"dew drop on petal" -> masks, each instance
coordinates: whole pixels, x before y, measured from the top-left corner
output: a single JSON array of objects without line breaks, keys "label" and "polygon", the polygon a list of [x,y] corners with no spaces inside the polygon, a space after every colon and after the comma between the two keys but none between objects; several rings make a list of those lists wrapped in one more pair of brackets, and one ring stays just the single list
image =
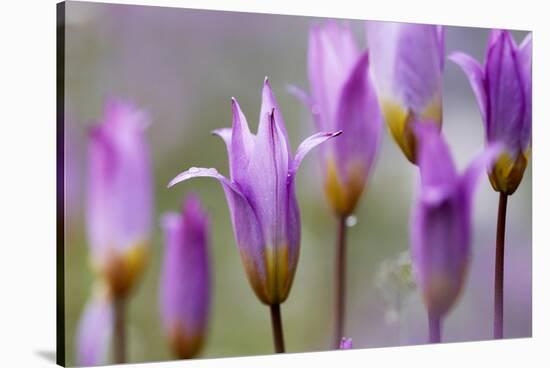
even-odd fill
[{"label": "dew drop on petal", "polygon": [[194,174],[192,173],[196,173],[200,170],[196,167],[191,167],[188,171],[188,172]]},{"label": "dew drop on petal", "polygon": [[347,227],[352,227],[356,225],[358,220],[356,216],[351,215],[346,218],[346,222],[345,222]]}]

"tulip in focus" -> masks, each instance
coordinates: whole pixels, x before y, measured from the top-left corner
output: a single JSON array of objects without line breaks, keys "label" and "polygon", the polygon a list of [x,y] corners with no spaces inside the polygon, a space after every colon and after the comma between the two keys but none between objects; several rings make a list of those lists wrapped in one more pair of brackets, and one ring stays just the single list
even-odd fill
[{"label": "tulip in focus", "polygon": [[367,52],[360,52],[356,46],[349,24],[341,25],[333,21],[323,26],[316,26],[311,29],[309,37],[308,66],[311,96],[294,89],[295,94],[310,108],[318,131],[330,131],[341,130],[345,133],[338,139],[323,145],[321,149],[321,159],[324,176],[326,195],[333,210],[339,216],[349,216],[357,205],[373,167],[380,144],[383,122],[377,98],[369,76],[369,58]]},{"label": "tulip in focus", "polygon": [[499,152],[499,147],[491,146],[475,159],[461,176],[457,173],[448,147],[436,127],[428,123],[419,123],[414,126],[419,144],[418,155],[418,164],[420,172],[420,181],[411,220],[411,254],[416,278],[428,312],[430,323],[430,342],[440,342],[440,321],[449,311],[459,297],[464,284],[470,260],[471,229],[473,196],[479,177],[493,161]]},{"label": "tulip in focus", "polygon": [[514,193],[521,182],[528,160],[531,143],[532,105],[532,61],[531,33],[526,37],[520,45],[516,44],[510,32],[501,30],[492,30],[490,36],[484,65],[480,65],[475,59],[468,55],[460,52],[453,53],[449,58],[461,67],[468,78],[479,106],[484,123],[487,143],[498,142],[503,144],[504,150],[489,172],[489,177],[494,190],[509,195]]},{"label": "tulip in focus", "polygon": [[205,337],[208,321],[210,298],[210,275],[208,255],[209,240],[207,216],[198,198],[190,195],[184,203],[182,214],[172,213],[166,214],[162,219],[162,225],[165,243],[165,249],[160,289],[161,317],[173,352],[180,359],[190,358],[196,355],[201,348]]},{"label": "tulip in focus", "polygon": [[420,121],[430,123],[440,129],[442,122],[442,94],[444,59],[444,30],[442,26],[390,22],[368,21],[367,26],[367,44],[371,60],[371,71],[385,120],[394,139],[410,162],[417,164],[416,145],[416,139],[413,129],[413,122]]},{"label": "tulip in focus", "polygon": [[300,217],[295,192],[295,176],[302,160],[312,148],[325,141],[340,134],[340,132],[318,133],[306,139],[299,147],[294,157],[292,156],[284,122],[266,77],[263,88],[259,127],[256,136],[250,132],[247,121],[236,100],[232,99],[233,127],[215,131],[225,142],[229,158],[230,179],[223,176],[214,168],[192,168],[180,174],[170,182],[169,186],[196,177],[211,177],[216,179],[222,184],[229,207],[235,237],[249,281],[258,298],[271,308],[275,344],[277,352],[284,352],[279,304],[285,301],[289,294],[298,261],[300,240]]}]

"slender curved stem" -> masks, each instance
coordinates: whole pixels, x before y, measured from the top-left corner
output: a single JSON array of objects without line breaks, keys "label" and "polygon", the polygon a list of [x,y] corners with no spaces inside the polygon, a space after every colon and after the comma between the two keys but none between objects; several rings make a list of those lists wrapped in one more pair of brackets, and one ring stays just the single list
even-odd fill
[{"label": "slender curved stem", "polygon": [[274,345],[275,351],[277,353],[285,353],[285,348],[283,332],[282,321],[281,317],[280,304],[274,304],[270,306],[270,308],[272,325]]},{"label": "slender curved stem", "polygon": [[344,336],[345,312],[346,284],[346,216],[340,216],[338,224],[338,235],[336,247],[335,283],[335,321],[333,347],[338,350],[341,338]]},{"label": "slender curved stem", "polygon": [[429,313],[429,335],[430,343],[440,343],[441,341],[441,319],[439,316],[433,315]]},{"label": "slender curved stem", "polygon": [[504,326],[503,319],[504,312],[503,303],[503,298],[504,292],[503,288],[504,278],[504,261],[505,239],[506,214],[507,206],[507,201],[508,195],[500,192],[497,224],[495,262],[495,272],[494,295],[494,339],[502,339]]},{"label": "slender curved stem", "polygon": [[114,347],[113,351],[114,357],[114,362],[118,364],[126,362],[126,297],[118,297],[114,299]]}]

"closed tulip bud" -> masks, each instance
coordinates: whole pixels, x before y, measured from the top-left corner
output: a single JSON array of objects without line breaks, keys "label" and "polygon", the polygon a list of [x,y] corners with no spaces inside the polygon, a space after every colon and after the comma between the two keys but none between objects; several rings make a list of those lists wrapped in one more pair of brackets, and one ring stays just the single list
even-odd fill
[{"label": "closed tulip bud", "polygon": [[442,93],[444,58],[444,30],[442,26],[401,23],[368,21],[367,26],[367,44],[371,59],[372,73],[383,114],[387,125],[394,139],[410,162],[416,163],[416,139],[413,128],[413,122],[420,120],[428,122],[440,129],[442,122]]},{"label": "closed tulip bud", "polygon": [[165,244],[165,249],[160,290],[161,317],[173,352],[179,359],[190,358],[196,355],[202,347],[207,327],[210,303],[210,275],[208,253],[209,242],[208,231],[208,219],[197,197],[189,196],[184,203],[182,214],[171,213],[164,216],[162,222]]},{"label": "closed tulip bud", "polygon": [[91,130],[89,141],[89,163],[87,197],[87,229],[93,266],[105,280],[114,297],[125,296],[141,274],[145,265],[150,241],[153,210],[152,170],[148,143],[145,134],[149,119],[144,113],[135,109],[132,105],[118,101],[111,101],[106,106],[102,122]]},{"label": "closed tulip bud", "polygon": [[492,164],[500,148],[495,146],[490,147],[474,160],[462,175],[457,172],[447,145],[435,126],[426,123],[414,125],[419,144],[418,155],[418,164],[420,172],[420,181],[411,220],[411,251],[414,271],[427,308],[430,315],[439,318],[443,317],[455,303],[463,287],[470,260],[472,209],[473,196],[479,177],[488,166]]},{"label": "closed tulip bud", "polygon": [[499,142],[503,145],[504,150],[489,171],[489,177],[494,190],[509,195],[514,193],[521,182],[528,160],[531,143],[532,105],[532,61],[531,33],[527,36],[521,44],[517,45],[509,31],[493,30],[490,35],[484,65],[480,65],[475,59],[466,54],[458,52],[452,54],[450,58],[462,68],[469,80],[480,109],[485,128],[486,138],[487,143]]},{"label": "closed tulip bud", "polygon": [[215,169],[193,168],[180,174],[170,182],[169,186],[191,178],[200,177],[213,177],[222,184],[229,207],[236,241],[249,280],[253,289],[260,300],[268,306],[285,302],[291,287],[298,260],[300,240],[300,221],[298,205],[295,193],[295,175],[304,156],[315,146],[339,134],[339,132],[318,133],[305,140],[299,147],[294,158],[292,156],[284,122],[266,77],[263,89],[259,127],[256,136],[250,132],[247,121],[236,100],[232,99],[233,125],[231,129],[222,129],[214,132],[223,139],[227,147],[229,159],[230,180],[223,176]]}]

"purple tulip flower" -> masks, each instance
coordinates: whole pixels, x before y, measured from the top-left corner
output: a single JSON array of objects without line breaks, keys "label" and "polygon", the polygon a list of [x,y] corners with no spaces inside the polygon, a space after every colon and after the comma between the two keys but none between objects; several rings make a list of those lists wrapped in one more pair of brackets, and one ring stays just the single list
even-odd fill
[{"label": "purple tulip flower", "polygon": [[210,274],[208,256],[209,239],[208,232],[208,219],[198,198],[194,196],[189,196],[184,203],[182,214],[173,213],[165,214],[162,220],[165,242],[165,251],[160,291],[161,316],[163,320],[164,328],[168,336],[171,347],[176,356],[181,359],[191,358],[197,354],[203,344],[207,328],[210,300]]},{"label": "purple tulip flower", "polygon": [[380,145],[382,129],[382,118],[376,95],[369,76],[369,60],[367,52],[360,53],[355,44],[351,30],[348,24],[340,26],[332,20],[324,26],[315,26],[311,29],[309,38],[308,66],[311,97],[294,87],[291,92],[298,96],[310,109],[318,131],[330,131],[341,130],[345,133],[340,138],[322,146],[321,154],[326,194],[332,208],[338,216],[347,216],[352,213],[363,191],[376,157]]},{"label": "purple tulip flower", "polygon": [[444,28],[440,26],[402,23],[368,21],[367,26],[367,39],[369,52],[371,59],[372,73],[383,114],[390,131],[393,137],[409,161],[416,164],[416,140],[412,125],[415,121],[430,122],[440,129],[442,122],[442,93],[444,58]]},{"label": "purple tulip flower", "polygon": [[411,227],[411,251],[414,270],[430,319],[439,320],[448,312],[458,298],[463,286],[470,259],[471,223],[473,195],[480,175],[493,161],[500,149],[498,146],[491,146],[475,159],[461,176],[457,173],[449,150],[437,127],[431,124],[416,124],[415,129],[418,141],[418,164],[420,172],[420,181],[415,205],[413,209]]},{"label": "purple tulip flower", "polygon": [[353,348],[352,341],[352,339],[350,338],[342,337],[340,344],[340,349],[344,350],[351,349]]},{"label": "purple tulip flower", "polygon": [[153,209],[152,171],[148,144],[145,133],[149,121],[146,115],[131,105],[120,101],[110,101],[106,106],[102,123],[92,129],[89,138],[89,155],[87,201],[87,229],[93,264],[101,276],[105,278],[113,296],[125,296],[145,266],[151,233]]},{"label": "purple tulip flower", "polygon": [[110,344],[112,337],[113,313],[112,303],[109,297],[108,290],[104,287],[97,287],[92,298],[88,303],[80,320],[77,332],[77,356],[78,364],[84,366],[98,365],[105,363]]},{"label": "purple tulip flower", "polygon": [[299,211],[294,189],[296,172],[303,158],[312,148],[325,141],[340,134],[340,132],[326,133],[318,133],[305,140],[299,147],[294,157],[292,157],[284,122],[266,77],[264,84],[258,132],[255,136],[250,132],[247,121],[236,100],[232,98],[233,127],[215,131],[224,141],[227,146],[231,179],[227,179],[212,168],[192,168],[180,174],[169,183],[169,187],[184,180],[196,177],[211,177],[216,179],[222,184],[229,207],[236,241],[251,285],[259,299],[268,306],[281,303],[287,298],[292,282],[298,260],[300,237],[300,224]]},{"label": "purple tulip flower", "polygon": [[532,56],[531,33],[517,46],[510,32],[501,30],[492,30],[490,34],[484,66],[480,65],[473,57],[463,53],[455,52],[449,58],[459,65],[469,79],[471,86],[480,108],[485,127],[487,143],[498,142],[503,144],[504,150],[489,172],[490,181],[495,190],[508,195],[514,193],[522,179],[528,160],[531,141],[532,107],[532,87],[531,62]]}]

